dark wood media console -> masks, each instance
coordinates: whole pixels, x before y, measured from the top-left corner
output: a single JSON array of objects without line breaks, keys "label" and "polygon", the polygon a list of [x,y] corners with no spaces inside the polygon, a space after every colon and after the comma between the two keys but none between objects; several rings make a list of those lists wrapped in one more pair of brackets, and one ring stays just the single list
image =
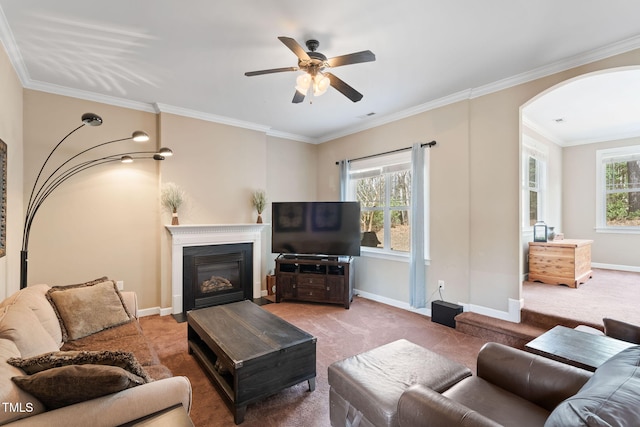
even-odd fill
[{"label": "dark wood media console", "polygon": [[353,298],[354,276],[353,257],[326,258],[302,257],[282,257],[276,258],[276,303],[285,300],[289,300],[339,304],[348,309]]}]

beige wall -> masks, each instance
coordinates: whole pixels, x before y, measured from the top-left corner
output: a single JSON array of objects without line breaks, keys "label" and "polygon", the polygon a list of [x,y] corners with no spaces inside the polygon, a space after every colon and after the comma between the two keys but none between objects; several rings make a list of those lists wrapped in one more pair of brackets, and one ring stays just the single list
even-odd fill
[{"label": "beige wall", "polygon": [[[266,190],[269,202],[289,200],[315,200],[316,173],[315,160],[316,146],[268,136],[261,132],[238,128],[186,117],[162,113],[160,119],[160,129],[162,145],[171,147],[175,154],[163,167],[161,181],[178,183],[185,191],[188,200],[179,212],[180,224],[221,224],[256,223],[256,213],[251,204],[251,198],[254,191],[260,189]],[[171,303],[171,245],[169,232],[162,231],[162,291],[161,308],[169,307]],[[264,254],[262,287],[266,290],[264,276],[273,269],[273,257],[270,250],[270,230],[268,226],[263,233],[263,249]],[[263,222],[270,223],[271,217],[269,204],[263,215]],[[164,212],[162,216],[165,224],[171,222],[168,213]]]},{"label": "beige wall", "polygon": [[[427,293],[431,294],[438,279],[446,280],[446,299],[452,301],[469,301],[469,175],[468,102],[464,101],[450,105],[326,143],[319,145],[318,176],[318,191],[322,199],[335,200],[339,198],[338,168],[334,162],[343,159],[351,159],[363,156],[411,146],[415,142],[437,141],[437,145],[429,149],[430,211],[431,249],[431,262],[428,271]],[[361,258],[356,261],[356,289],[408,304],[408,263],[404,261]]]},{"label": "beige wall", "polygon": [[6,228],[7,232],[6,245],[7,254],[0,259],[0,300],[19,289],[19,276],[20,254],[22,231],[22,220],[23,146],[23,91],[22,86],[11,64],[1,43],[0,44],[0,93],[2,97],[0,101],[0,139],[7,144],[7,185]]},{"label": "beige wall", "polygon": [[640,234],[620,234],[595,231],[596,219],[596,208],[595,204],[596,194],[596,150],[634,145],[640,145],[640,137],[622,140],[590,144],[564,148],[564,181],[563,190],[565,211],[564,226],[566,236],[593,240],[592,251],[592,261],[595,263],[624,268],[633,267],[640,268],[640,257],[637,252],[640,245]]},{"label": "beige wall", "polygon": [[[185,190],[188,200],[178,213],[182,224],[214,224],[255,223],[256,215],[251,205],[251,197],[255,189],[266,189],[266,162],[267,148],[265,133],[170,114],[162,113],[160,121],[160,131],[163,146],[170,146],[175,154],[162,170],[162,182],[173,182],[179,185]],[[170,216],[166,212],[163,217],[166,224],[170,224]]]},{"label": "beige wall", "polygon": [[[44,202],[33,223],[29,247],[29,262],[28,283],[69,284],[82,282],[103,276],[124,281],[125,289],[137,292],[141,307],[157,306],[159,297],[159,244],[160,222],[158,196],[158,164],[151,159],[127,165],[116,163],[95,167],[71,178],[62,185]],[[51,158],[50,164],[57,166],[66,159],[84,149],[100,143],[130,136],[134,130],[145,130],[152,138],[146,144],[128,141],[111,144],[86,153],[86,160],[111,154],[132,151],[156,151],[156,114],[122,108],[25,89],[24,101],[25,177],[24,198],[26,203],[38,171],[47,155],[59,140],[81,123],[82,113],[92,112],[101,116],[105,122],[99,127],[85,126],[67,139]],[[48,176],[53,170],[48,167],[42,177]]]}]

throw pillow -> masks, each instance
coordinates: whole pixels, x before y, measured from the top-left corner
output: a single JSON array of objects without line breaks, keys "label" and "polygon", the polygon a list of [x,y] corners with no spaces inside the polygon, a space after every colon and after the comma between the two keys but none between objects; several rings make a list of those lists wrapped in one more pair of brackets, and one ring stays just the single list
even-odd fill
[{"label": "throw pillow", "polygon": [[143,379],[121,368],[112,366],[86,364],[88,365],[72,365],[49,369],[32,375],[12,377],[12,381],[21,388],[34,396],[39,400],[49,409],[54,409],[118,392],[144,383]]},{"label": "throw pillow", "polygon": [[0,411],[0,425],[4,425],[16,420],[45,412],[46,408],[35,397],[21,389],[9,379],[15,376],[19,376],[25,374],[21,370],[6,363],[7,359],[13,357],[19,357],[20,353],[13,342],[5,339],[0,339],[0,402],[5,402]]},{"label": "throw pillow", "polygon": [[111,280],[99,281],[101,279],[84,284],[67,286],[53,287],[48,291],[47,296],[53,307],[60,321],[64,341],[75,340],[131,321],[131,316],[128,311],[115,282]]},{"label": "throw pillow", "polygon": [[58,351],[44,354],[29,358],[18,358],[14,357],[7,359],[7,363],[13,366],[21,369],[27,374],[33,374],[50,369],[64,366],[89,364],[96,365],[107,365],[119,367],[141,378],[146,382],[153,381],[131,352],[119,351]]},{"label": "throw pillow", "polygon": [[22,357],[31,357],[40,354],[59,350],[59,346],[41,324],[36,315],[31,309],[25,306],[17,304],[4,307],[0,309],[0,338],[6,339],[14,342]]}]

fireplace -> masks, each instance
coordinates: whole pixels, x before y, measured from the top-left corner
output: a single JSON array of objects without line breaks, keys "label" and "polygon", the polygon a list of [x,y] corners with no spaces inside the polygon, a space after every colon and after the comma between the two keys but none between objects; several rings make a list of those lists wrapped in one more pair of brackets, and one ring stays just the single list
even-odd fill
[{"label": "fireplace", "polygon": [[187,247],[183,248],[183,314],[190,310],[249,299],[253,298],[253,243],[238,243],[236,244],[227,244]]},{"label": "fireplace", "polygon": [[263,254],[266,250],[263,244],[263,234],[265,229],[269,227],[268,224],[188,224],[176,226],[170,225],[165,226],[171,237],[171,284],[172,304],[171,313],[178,319],[186,320],[186,312],[183,312],[184,288],[183,283],[184,279],[183,270],[183,251],[190,247],[199,247],[240,244],[245,243],[252,245],[252,260],[248,261],[252,268],[252,274],[248,280],[252,282],[252,289],[248,297],[254,299],[262,297],[261,279],[266,273],[266,268],[263,264]]}]

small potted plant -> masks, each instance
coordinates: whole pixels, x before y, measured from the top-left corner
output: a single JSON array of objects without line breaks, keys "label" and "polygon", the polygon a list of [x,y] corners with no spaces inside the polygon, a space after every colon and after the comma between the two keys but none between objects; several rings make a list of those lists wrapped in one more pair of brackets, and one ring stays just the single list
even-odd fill
[{"label": "small potted plant", "polygon": [[266,192],[263,190],[257,190],[253,192],[252,203],[253,206],[256,210],[258,214],[257,223],[262,223],[263,221],[261,215],[264,210],[266,206],[267,202]]},{"label": "small potted plant", "polygon": [[186,198],[184,192],[177,184],[170,182],[163,185],[161,196],[161,202],[164,207],[172,214],[172,225],[179,225],[178,214],[178,210]]}]

